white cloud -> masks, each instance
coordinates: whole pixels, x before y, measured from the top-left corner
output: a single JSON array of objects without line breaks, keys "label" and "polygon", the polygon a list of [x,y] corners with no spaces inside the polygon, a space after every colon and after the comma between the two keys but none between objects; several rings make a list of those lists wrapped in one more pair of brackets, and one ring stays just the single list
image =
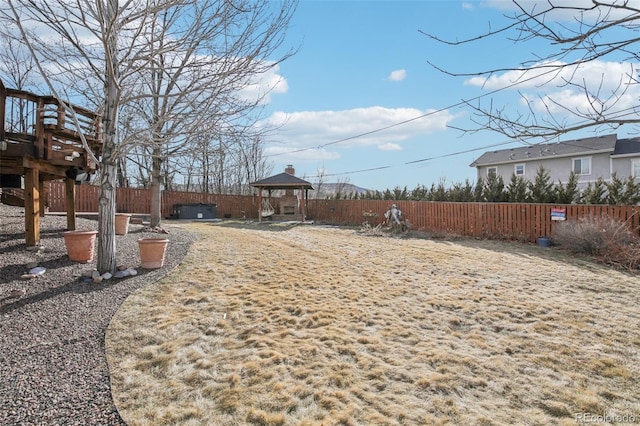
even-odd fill
[{"label": "white cloud", "polygon": [[534,14],[542,12],[549,9],[553,6],[554,9],[545,17],[545,21],[554,20],[572,22],[576,22],[580,21],[587,22],[603,18],[603,14],[607,14],[607,19],[614,19],[636,13],[632,11],[640,8],[640,0],[612,0],[603,3],[610,3],[620,7],[625,2],[628,10],[616,7],[610,8],[605,7],[599,8],[594,8],[594,0],[554,0],[550,3],[549,0],[528,0],[516,2],[503,0],[486,0],[483,4],[484,6],[521,14],[520,6],[527,12]]},{"label": "white cloud", "polygon": [[[488,79],[476,77],[467,80],[466,84],[478,86],[482,86],[487,90],[510,89],[502,93],[518,91],[521,105],[528,105],[534,112],[556,114],[560,116],[569,116],[568,110],[579,111],[586,113],[590,112],[592,107],[590,103],[596,96],[605,101],[604,108],[613,108],[617,110],[624,110],[636,106],[637,100],[640,96],[640,86],[634,82],[630,82],[630,78],[638,74],[640,65],[636,64],[616,62],[593,61],[588,63],[567,67],[557,72],[547,74],[544,68],[528,71],[511,71],[492,76]],[[586,85],[591,92],[591,101],[580,86]],[[576,82],[576,85],[567,85],[568,81]],[[560,62],[551,65],[562,65]]]},{"label": "white cloud", "polygon": [[494,90],[508,88],[518,89],[529,88],[538,88],[545,91],[550,87],[555,87],[565,86],[567,81],[584,82],[590,86],[595,84],[599,85],[603,83],[612,87],[617,86],[621,80],[635,73],[634,69],[640,68],[637,64],[618,62],[606,62],[597,60],[575,66],[567,66],[561,69],[559,68],[566,64],[559,62],[551,62],[536,64],[533,69],[525,71],[508,71],[501,74],[496,74],[489,77],[474,77],[467,80],[465,84],[482,87],[488,90]]},{"label": "white cloud", "polygon": [[329,160],[337,160],[341,158],[340,154],[334,151],[330,151],[325,149],[314,149],[314,148],[296,152],[291,152],[296,150],[288,146],[282,145],[270,145],[265,148],[265,156],[270,157],[276,157],[281,162],[287,163],[310,162],[314,162]]},{"label": "white cloud", "polygon": [[399,144],[393,143],[387,143],[383,144],[378,146],[378,147],[380,150],[387,151],[400,151],[403,149],[402,148]]},{"label": "white cloud", "polygon": [[276,112],[260,124],[267,127],[276,128],[266,150],[268,155],[281,155],[289,153],[287,158],[306,160],[328,159],[338,155],[339,150],[360,147],[375,147],[381,150],[402,150],[402,142],[414,137],[428,135],[446,130],[447,124],[455,117],[448,111],[421,110],[413,108],[387,108],[378,106],[338,111],[307,111],[290,113]]},{"label": "white cloud", "polygon": [[400,70],[395,70],[391,72],[387,78],[388,80],[393,81],[401,81],[405,79],[407,74],[406,70],[404,69],[398,69]]},{"label": "white cloud", "polygon": [[252,81],[243,88],[240,93],[242,98],[252,101],[259,98],[263,104],[267,104],[271,102],[271,96],[275,94],[280,94],[287,93],[289,88],[286,80],[283,76],[279,74],[280,69],[279,65],[275,65],[266,72],[260,75],[252,77]]}]

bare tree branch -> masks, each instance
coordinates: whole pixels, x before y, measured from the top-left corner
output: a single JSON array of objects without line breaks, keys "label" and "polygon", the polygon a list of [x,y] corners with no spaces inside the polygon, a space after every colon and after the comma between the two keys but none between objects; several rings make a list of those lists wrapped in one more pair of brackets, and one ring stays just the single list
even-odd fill
[{"label": "bare tree branch", "polygon": [[[453,47],[474,43],[497,36],[505,37],[517,44],[545,42],[550,49],[547,55],[536,55],[513,66],[458,72],[429,61],[430,65],[442,73],[454,77],[483,78],[483,88],[494,87],[498,76],[512,76],[511,82],[494,89],[489,93],[466,102],[474,114],[473,122],[477,127],[459,130],[466,132],[492,130],[512,138],[541,137],[547,139],[566,133],[589,128],[595,131],[616,129],[624,125],[640,125],[640,116],[635,106],[626,106],[637,87],[638,77],[634,64],[640,63],[640,10],[627,1],[604,1],[594,0],[589,4],[547,1],[546,7],[536,10],[540,2],[531,3],[513,0],[517,12],[507,18],[508,22],[497,29],[459,41],[447,41],[442,37],[424,33],[432,40]],[[527,109],[527,113],[495,107],[492,101],[487,102],[484,98],[526,84],[530,87],[534,81],[536,89],[548,92],[534,100],[520,91],[520,98]],[[586,66],[611,57],[628,65],[629,72],[614,76],[602,73],[599,79],[585,77],[581,70]],[[565,98],[566,93],[582,98],[584,106]],[[565,87],[565,91],[554,94],[553,90]],[[573,16],[572,20],[561,19],[569,14]]]}]

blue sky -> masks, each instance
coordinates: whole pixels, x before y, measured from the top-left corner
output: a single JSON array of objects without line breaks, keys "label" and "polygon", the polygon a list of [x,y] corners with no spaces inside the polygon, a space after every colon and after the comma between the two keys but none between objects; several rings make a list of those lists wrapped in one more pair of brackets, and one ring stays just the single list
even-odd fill
[{"label": "blue sky", "polygon": [[[370,189],[427,186],[444,178],[448,185],[468,179],[475,183],[476,171],[468,165],[486,150],[523,146],[495,132],[463,133],[450,127],[470,127],[471,111],[460,102],[485,95],[483,102],[490,100],[487,93],[513,81],[513,75],[499,74],[484,88],[477,79],[450,76],[433,69],[429,61],[455,73],[517,66],[523,61],[544,53],[549,47],[540,43],[515,44],[502,35],[463,47],[444,46],[429,39],[420,30],[449,39],[460,39],[481,34],[506,22],[503,15],[512,12],[510,1],[356,1],[301,0],[287,36],[288,44],[301,47],[297,54],[281,64],[277,70],[280,82],[270,95],[265,122],[281,126],[269,137],[265,153],[274,166],[274,174],[283,171],[287,164],[295,165],[296,175],[314,183],[322,173],[326,182],[346,182]],[[518,91],[534,96],[568,89],[552,84],[545,87],[531,85],[505,91],[492,96],[502,106],[515,109],[521,106]],[[598,63],[593,65],[606,75],[628,72],[627,63]],[[567,92],[564,99],[581,103],[580,94]],[[563,140],[593,135],[586,134],[568,134]],[[616,132],[623,138],[627,129]]]}]

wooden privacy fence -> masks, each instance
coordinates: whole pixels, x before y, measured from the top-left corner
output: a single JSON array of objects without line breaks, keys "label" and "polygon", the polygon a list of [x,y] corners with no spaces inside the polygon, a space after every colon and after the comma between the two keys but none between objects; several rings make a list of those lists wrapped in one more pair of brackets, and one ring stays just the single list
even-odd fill
[{"label": "wooden privacy fence", "polygon": [[[471,237],[510,239],[535,242],[538,236],[553,236],[553,227],[560,223],[551,219],[552,209],[565,209],[567,220],[576,220],[582,217],[595,216],[607,216],[627,223],[631,230],[637,231],[640,227],[640,206],[572,205],[535,204],[519,203],[468,203],[378,200],[331,200],[311,199],[307,206],[308,217],[317,222],[340,225],[360,226],[366,221],[373,226],[383,221],[385,213],[393,203],[397,204],[413,229],[443,234],[452,234]],[[167,218],[172,214],[174,204],[197,203],[216,204],[218,217],[224,217],[258,219],[257,196],[205,194],[185,192],[162,191],[162,216]],[[116,212],[144,214],[150,214],[150,189],[118,188],[116,194]],[[98,212],[98,187],[82,185],[76,188],[76,212]],[[64,182],[51,182],[48,195],[50,211],[65,211]]]},{"label": "wooden privacy fence", "polygon": [[640,206],[574,205],[537,204],[521,203],[464,203],[442,202],[372,200],[310,200],[310,212],[320,220],[335,224],[357,225],[368,221],[372,226],[383,221],[386,210],[394,203],[402,210],[404,218],[410,222],[412,229],[427,231],[443,234],[452,234],[473,237],[511,239],[535,242],[538,236],[553,236],[553,227],[560,223],[551,219],[552,209],[565,209],[567,220],[576,220],[583,217],[594,216],[594,217],[607,216],[620,221],[627,222],[629,228],[637,232],[640,227]]},{"label": "wooden privacy fence", "polygon": [[[257,197],[251,196],[244,196],[172,191],[162,191],[161,214],[163,218],[169,218],[173,212],[173,205],[178,204],[216,204],[218,217],[258,217]],[[150,189],[116,188],[116,209],[117,213],[150,214],[151,194]],[[75,207],[77,212],[98,212],[99,187],[88,185],[78,185],[76,189]],[[63,182],[50,182],[48,194],[48,204],[50,212],[61,212],[66,211],[65,200],[65,186]]]}]

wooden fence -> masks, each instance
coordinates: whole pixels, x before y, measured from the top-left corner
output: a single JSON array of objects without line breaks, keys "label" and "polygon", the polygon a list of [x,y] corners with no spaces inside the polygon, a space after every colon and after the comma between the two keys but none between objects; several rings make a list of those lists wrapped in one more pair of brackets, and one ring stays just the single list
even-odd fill
[{"label": "wooden fence", "polygon": [[537,204],[519,203],[464,203],[444,202],[369,200],[310,200],[310,213],[326,223],[356,225],[366,222],[372,225],[382,222],[384,213],[392,203],[396,204],[410,224],[412,229],[427,231],[439,234],[452,234],[472,237],[510,239],[534,242],[541,236],[553,236],[553,226],[559,224],[551,216],[552,209],[563,209],[566,213],[566,220],[576,220],[582,217],[595,216],[593,217],[607,216],[620,221],[627,222],[629,228],[637,232],[640,227],[640,206],[574,205]]},{"label": "wooden fence", "polygon": [[[608,216],[617,220],[627,222],[630,229],[637,231],[640,227],[640,206],[572,205],[535,204],[519,203],[467,203],[375,200],[329,200],[313,199],[308,201],[307,210],[309,218],[321,223],[357,226],[367,222],[373,226],[383,221],[385,211],[395,202],[411,225],[412,229],[433,232],[439,234],[452,234],[472,237],[509,239],[534,242],[541,236],[552,236],[554,227],[558,222],[551,219],[552,209],[565,209],[567,221],[589,216]],[[171,215],[174,204],[195,203],[216,204],[218,217],[258,219],[258,196],[222,195],[164,191],[162,195],[162,214],[166,219]],[[150,214],[150,190],[144,189],[118,188],[116,195],[116,210],[120,212]],[[76,212],[98,212],[98,187],[82,185],[76,189]],[[51,181],[48,193],[50,211],[65,211],[64,183]]]},{"label": "wooden fence", "polygon": [[[227,195],[172,191],[162,191],[161,214],[164,218],[169,218],[173,212],[173,205],[178,204],[196,203],[217,205],[217,216],[222,217],[258,217],[257,196],[247,196]],[[151,194],[150,189],[116,188],[116,211],[120,213],[150,214]],[[76,189],[75,207],[77,212],[98,212],[99,187],[88,185],[78,185]],[[49,182],[48,203],[50,212],[66,212],[65,197],[65,187],[63,182]]]}]

